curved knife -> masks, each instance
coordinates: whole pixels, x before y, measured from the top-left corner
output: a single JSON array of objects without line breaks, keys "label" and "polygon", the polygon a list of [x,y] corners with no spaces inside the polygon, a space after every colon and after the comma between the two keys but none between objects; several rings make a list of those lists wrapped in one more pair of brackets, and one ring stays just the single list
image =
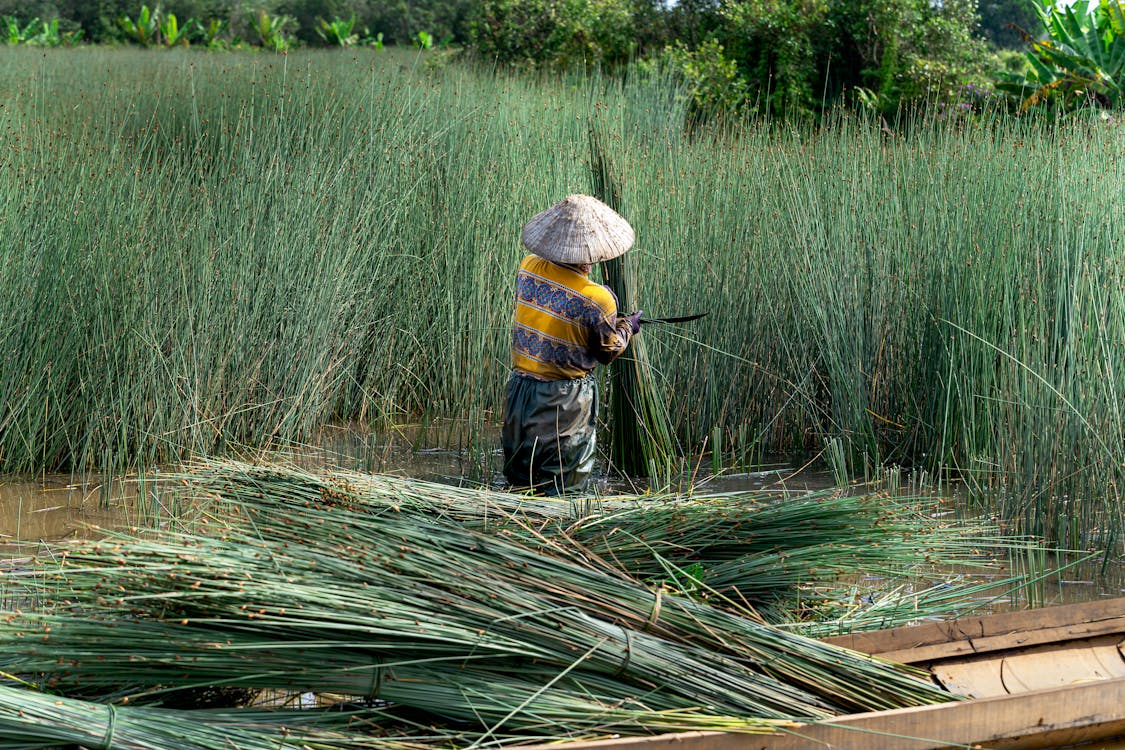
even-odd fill
[{"label": "curved knife", "polygon": [[640,324],[660,323],[671,324],[689,322],[702,318],[709,314],[707,311],[702,313],[674,317],[652,318],[642,317],[639,321]]}]

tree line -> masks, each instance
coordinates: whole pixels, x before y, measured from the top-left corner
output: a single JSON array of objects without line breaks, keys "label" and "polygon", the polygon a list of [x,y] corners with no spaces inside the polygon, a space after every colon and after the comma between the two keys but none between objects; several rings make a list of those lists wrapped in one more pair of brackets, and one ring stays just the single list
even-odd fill
[{"label": "tree line", "polygon": [[[282,52],[295,46],[413,45],[454,49],[489,64],[528,69],[665,72],[684,82],[699,118],[730,117],[745,113],[807,117],[841,101],[887,114],[919,102],[947,107],[950,113],[973,111],[996,97],[1006,97],[1012,107],[1040,104],[1118,106],[1125,58],[1125,0],[1077,0],[1076,5],[1045,5],[1036,0],[615,0],[164,0],[151,7],[129,0],[0,0],[0,16],[7,20],[9,44],[39,38],[87,43],[198,44],[215,47],[259,46]],[[30,19],[52,19],[39,32]]]}]

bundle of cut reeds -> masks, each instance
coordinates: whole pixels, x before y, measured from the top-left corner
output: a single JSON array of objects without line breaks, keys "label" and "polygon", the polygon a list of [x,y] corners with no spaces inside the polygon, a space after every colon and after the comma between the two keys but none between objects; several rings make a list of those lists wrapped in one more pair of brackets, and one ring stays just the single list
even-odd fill
[{"label": "bundle of cut reeds", "polygon": [[371,695],[500,733],[565,735],[700,728],[769,729],[771,721],[948,701],[952,697],[907,670],[790,634],[690,599],[647,589],[603,563],[579,564],[498,534],[480,533],[457,523],[396,508],[393,493],[378,509],[366,504],[344,483],[319,482],[281,472],[238,479],[228,476],[206,486],[226,485],[212,511],[225,520],[205,535],[158,533],[147,539],[127,535],[68,545],[62,566],[41,565],[32,581],[41,595],[60,604],[54,613],[10,614],[0,622],[0,638],[16,644],[0,662],[8,673],[49,673],[56,686],[221,684]]},{"label": "bundle of cut reeds", "polygon": [[[598,560],[641,581],[674,583],[688,576],[707,591],[757,607],[768,603],[772,612],[798,596],[806,610],[818,599],[835,601],[853,589],[856,572],[896,580],[925,578],[950,569],[986,571],[998,567],[990,551],[1026,550],[1034,541],[1003,536],[990,520],[944,520],[945,501],[932,497],[892,497],[886,494],[842,494],[834,490],[794,493],[744,492],[690,496],[617,497],[566,502],[346,471],[309,472],[290,467],[214,461],[197,465],[189,475],[174,477],[188,481],[202,494],[217,494],[243,501],[261,494],[259,487],[281,482],[288,486],[286,497],[320,502],[329,497],[371,511],[388,507],[442,519],[475,529],[519,539],[521,544],[584,564]],[[940,591],[942,613],[957,609],[956,592],[965,589],[964,601],[979,604],[980,591],[971,580],[962,585],[947,579]],[[926,596],[918,592],[911,596],[900,622],[884,609],[872,618],[872,626],[889,627],[920,616]],[[863,628],[862,612],[852,612],[851,626]],[[1020,584],[1014,580],[991,580],[990,587]]]},{"label": "bundle of cut reeds", "polygon": [[192,711],[96,703],[44,693],[31,689],[0,684],[0,750],[46,750],[75,745],[103,750],[254,750],[276,750],[285,746],[310,750],[420,750],[427,745],[418,741],[382,736],[380,729],[381,711],[369,710],[348,713],[307,710],[200,710]]},{"label": "bundle of cut reeds", "polygon": [[[614,468],[628,476],[660,476],[663,470],[678,453],[663,396],[657,388],[642,337],[634,336],[627,350],[610,365],[611,396],[610,401],[611,457]],[[603,147],[602,137],[592,121],[589,126],[590,161],[593,195],[616,211],[622,212],[620,191],[613,174],[610,161]],[[637,309],[636,280],[632,254],[626,254],[601,263],[606,284],[617,297],[619,308],[623,313]]]}]

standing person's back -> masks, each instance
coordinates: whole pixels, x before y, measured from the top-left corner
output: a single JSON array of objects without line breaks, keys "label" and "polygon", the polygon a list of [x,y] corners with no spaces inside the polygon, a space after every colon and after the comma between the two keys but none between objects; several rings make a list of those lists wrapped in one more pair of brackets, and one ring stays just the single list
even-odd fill
[{"label": "standing person's back", "polygon": [[512,340],[512,371],[506,391],[502,439],[505,457],[504,474],[515,487],[532,487],[550,494],[584,490],[592,471],[596,444],[597,383],[592,374],[597,363],[607,364],[624,351],[639,327],[640,312],[619,317],[613,292],[587,278],[593,264],[623,254],[633,243],[633,231],[626,221],[606,205],[589,196],[574,195],[535,216],[524,228],[522,240],[532,254],[524,258],[518,269]]}]

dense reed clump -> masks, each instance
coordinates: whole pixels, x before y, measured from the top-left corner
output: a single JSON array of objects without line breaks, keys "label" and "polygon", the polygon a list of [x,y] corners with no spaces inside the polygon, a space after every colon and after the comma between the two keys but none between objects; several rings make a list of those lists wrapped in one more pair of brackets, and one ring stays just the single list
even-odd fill
[{"label": "dense reed clump", "polygon": [[[654,479],[679,457],[663,396],[654,380],[643,337],[635,336],[627,349],[610,366],[610,405],[608,421],[611,437],[609,454],[612,465],[625,476],[647,476]],[[593,195],[620,213],[624,210],[619,189],[613,174],[613,168],[603,148],[597,126],[592,121],[589,126],[589,160]],[[601,269],[607,286],[613,291],[622,314],[638,309],[636,271],[629,254],[602,262]]]},{"label": "dense reed clump", "polygon": [[637,231],[638,295],[652,314],[712,311],[690,329],[645,329],[653,388],[662,392],[676,442],[692,453],[716,435],[753,453],[816,448],[836,439],[850,465],[895,463],[960,473],[1006,517],[1067,547],[1107,542],[1119,527],[1123,437],[1119,403],[1124,376],[1121,248],[1125,132],[1119,122],[1077,118],[1046,123],[988,113],[957,119],[919,114],[898,133],[844,114],[816,129],[761,123],[686,136],[676,89],[638,74],[622,85],[593,80],[527,81],[456,67],[423,71],[409,58],[299,53],[278,57],[91,49],[38,51],[3,48],[0,81],[11,94],[0,114],[6,148],[0,157],[1,277],[0,470],[145,464],[242,445],[300,441],[332,419],[382,424],[409,416],[483,417],[500,409],[512,291],[509,273],[520,257],[519,226],[540,207],[589,188],[587,124],[595,115],[629,220]]},{"label": "dense reed clump", "polygon": [[674,403],[673,422],[696,446],[721,424],[727,436],[747,435],[772,449],[799,444],[809,435],[841,441],[854,475],[864,463],[898,463],[956,472],[1021,528],[1075,545],[1109,543],[1120,520],[1121,423],[1117,406],[1125,372],[1111,342],[1121,342],[1121,260],[1109,238],[1121,233],[1121,213],[1112,208],[1122,197],[1122,129],[1107,123],[1014,121],[987,116],[960,122],[918,117],[904,133],[890,134],[861,119],[841,116],[820,131],[801,133],[761,125],[727,139],[636,148],[628,162],[636,173],[623,189],[639,213],[637,224],[659,239],[668,272],[645,274],[677,310],[711,299],[718,314],[696,323],[692,341],[649,336],[650,351],[668,375],[668,392],[691,395]]},{"label": "dense reed clump", "polygon": [[6,471],[129,465],[224,449],[306,439],[322,424],[337,417],[381,425],[402,414],[460,415],[470,404],[484,411],[496,404],[491,381],[503,379],[500,350],[512,292],[495,274],[498,258],[518,259],[518,226],[557,190],[556,159],[548,144],[569,140],[553,126],[526,130],[526,120],[571,107],[569,98],[525,100],[516,85],[496,79],[480,90],[475,76],[428,76],[380,56],[207,56],[188,53],[152,58],[133,50],[87,50],[26,56],[4,49],[4,85],[16,95],[0,116],[7,142],[0,202],[4,216],[2,341],[7,358],[0,383],[0,461]]}]

